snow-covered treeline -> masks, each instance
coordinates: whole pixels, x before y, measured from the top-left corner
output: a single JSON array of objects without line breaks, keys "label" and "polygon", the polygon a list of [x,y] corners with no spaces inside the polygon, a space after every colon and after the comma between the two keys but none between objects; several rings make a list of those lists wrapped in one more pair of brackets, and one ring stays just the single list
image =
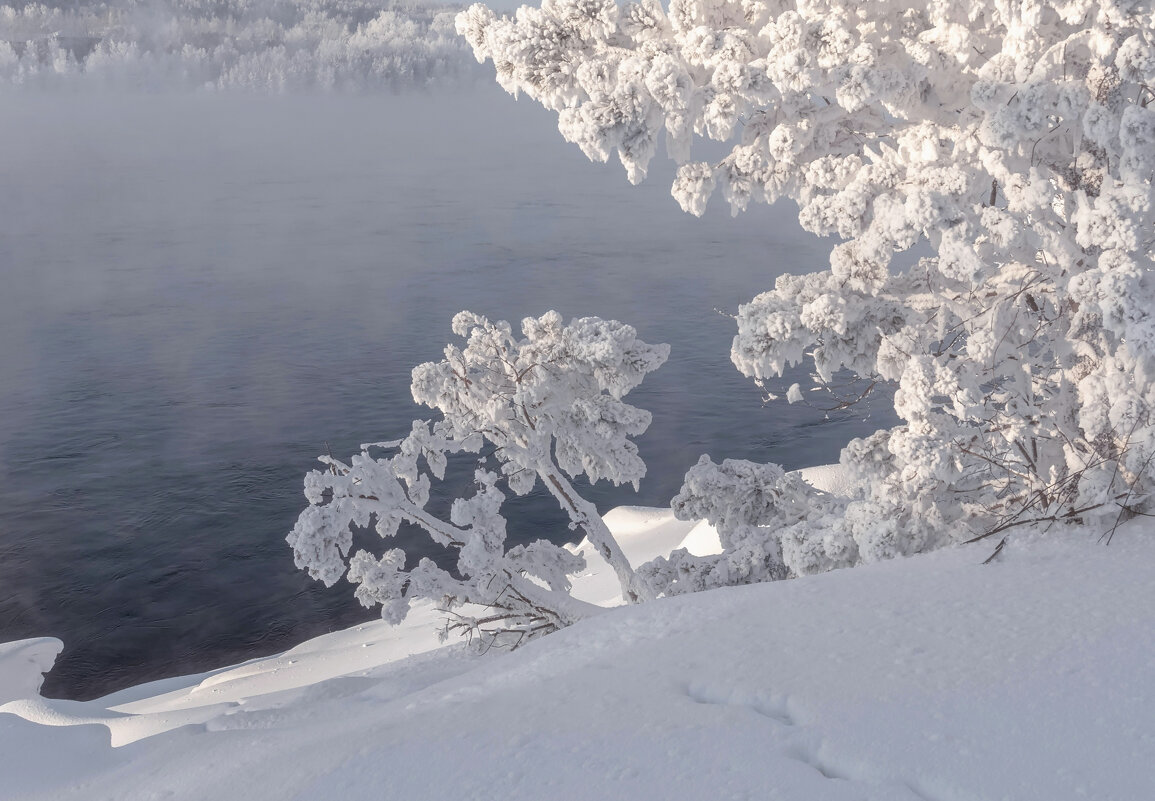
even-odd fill
[{"label": "snow-covered treeline", "polygon": [[476,65],[452,27],[455,9],[447,5],[404,4],[390,0],[175,0],[161,5],[141,1],[67,3],[51,2],[0,6],[0,84],[49,88],[75,86],[116,89],[234,89],[263,92],[391,90],[458,83],[474,73]]}]

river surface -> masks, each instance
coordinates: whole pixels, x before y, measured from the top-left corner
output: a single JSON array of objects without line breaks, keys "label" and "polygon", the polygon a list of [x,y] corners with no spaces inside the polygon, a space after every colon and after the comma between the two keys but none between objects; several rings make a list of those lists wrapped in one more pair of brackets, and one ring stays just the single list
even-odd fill
[{"label": "river surface", "polygon": [[[822,269],[829,245],[798,230],[790,208],[759,208],[733,219],[720,201],[700,220],[681,213],[668,194],[670,167],[658,164],[650,181],[631,188],[618,164],[593,165],[559,137],[550,114],[485,88],[425,95],[318,97],[15,95],[5,98],[0,153],[0,641],[48,635],[63,638],[66,648],[44,687],[47,695],[90,698],[139,681],[207,669],[282,650],[311,636],[368,618],[345,582],[327,590],[294,568],[285,535],[304,506],[301,479],[325,450],[346,457],[359,443],[402,436],[414,417],[429,417],[408,396],[411,367],[441,357],[452,315],[463,308],[510,321],[555,308],[567,317],[593,315],[630,322],[646,341],[671,343],[671,360],[629,397],[655,417],[639,444],[650,471],[637,495],[629,488],[593,487],[590,495],[604,511],[620,504],[666,505],[698,455],[776,461],[791,469],[835,460],[844,441],[890,423],[889,413],[839,412],[768,402],[728,361],[734,321],[725,317],[784,273]],[[539,493],[515,505],[511,540],[568,534],[548,499]]]}]

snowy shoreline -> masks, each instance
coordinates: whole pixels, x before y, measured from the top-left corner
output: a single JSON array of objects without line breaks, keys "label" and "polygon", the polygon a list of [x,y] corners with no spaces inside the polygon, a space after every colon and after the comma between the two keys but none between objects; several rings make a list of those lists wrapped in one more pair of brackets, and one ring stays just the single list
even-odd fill
[{"label": "snowy shoreline", "polygon": [[[1033,799],[1150,797],[1155,745],[1149,726],[1155,703],[1147,691],[1155,666],[1155,639],[1150,635],[1155,596],[1155,541],[1137,520],[1122,527],[1109,548],[1081,529],[1013,540],[994,564],[981,565],[991,549],[981,544],[794,580],[707,592],[612,611],[520,649],[476,658],[458,643],[439,648],[436,610],[421,606],[397,629],[378,622],[322,636],[281,654],[212,672],[152,682],[90,702],[45,700],[35,693],[61,644],[49,638],[0,645],[0,747],[7,763],[0,795],[5,798],[338,798],[365,791],[420,798],[722,798]],[[626,507],[606,515],[632,562],[683,545],[709,548],[709,531],[659,510]],[[604,601],[614,596],[613,572],[594,562],[574,583],[578,597]]]}]

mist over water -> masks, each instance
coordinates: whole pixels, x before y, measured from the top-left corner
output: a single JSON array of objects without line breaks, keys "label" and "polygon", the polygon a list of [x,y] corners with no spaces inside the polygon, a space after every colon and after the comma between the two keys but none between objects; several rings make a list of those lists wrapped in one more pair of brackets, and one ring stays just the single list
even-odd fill
[{"label": "mist over water", "polygon": [[[838,414],[763,400],[727,360],[734,322],[723,315],[772,285],[776,274],[820,269],[829,246],[798,230],[791,209],[759,207],[733,220],[721,203],[700,220],[681,213],[668,193],[670,168],[657,165],[649,182],[631,188],[619,165],[593,165],[559,137],[549,114],[487,86],[472,91],[342,96],[14,94],[6,98],[0,141],[0,568],[0,641],[47,635],[63,638],[66,649],[46,682],[46,694],[87,698],[151,678],[198,671],[281,650],[319,633],[370,618],[343,582],[328,591],[294,568],[284,537],[303,508],[302,477],[328,448],[340,459],[365,442],[402,436],[414,417],[430,417],[409,399],[409,372],[417,363],[440,358],[452,315],[463,308],[511,322],[555,308],[566,317],[593,315],[630,322],[646,341],[672,344],[671,360],[629,398],[655,416],[639,445],[650,471],[640,490],[597,486],[590,493],[602,510],[628,503],[665,506],[699,454],[780,462],[790,469],[835,460],[844,441],[890,423],[887,413],[864,422],[865,407]],[[568,534],[547,497],[519,499],[510,515],[512,541]]]}]

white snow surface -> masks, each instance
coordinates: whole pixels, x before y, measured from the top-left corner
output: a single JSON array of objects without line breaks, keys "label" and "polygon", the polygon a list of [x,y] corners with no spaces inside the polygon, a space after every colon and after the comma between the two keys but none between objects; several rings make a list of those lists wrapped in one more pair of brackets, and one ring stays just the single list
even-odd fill
[{"label": "white snow surface", "polygon": [[[617,608],[518,649],[478,655],[461,644],[438,643],[436,610],[419,606],[399,628],[375,622],[315,639],[280,655],[196,676],[154,682],[87,703],[42,699],[36,691],[62,644],[50,637],[0,645],[0,799],[342,799],[359,797],[429,799],[908,799],[915,801],[1155,798],[1155,529],[1143,519],[1121,525],[1109,546],[1087,529],[1017,534],[990,565],[991,542],[793,580],[713,591]],[[659,509],[618,508],[605,517],[631,561],[646,559],[692,540],[708,544],[708,532]],[[609,604],[617,583],[611,571],[591,558],[589,570],[574,582],[577,596]],[[813,482],[838,487],[836,470],[808,474]]]}]

